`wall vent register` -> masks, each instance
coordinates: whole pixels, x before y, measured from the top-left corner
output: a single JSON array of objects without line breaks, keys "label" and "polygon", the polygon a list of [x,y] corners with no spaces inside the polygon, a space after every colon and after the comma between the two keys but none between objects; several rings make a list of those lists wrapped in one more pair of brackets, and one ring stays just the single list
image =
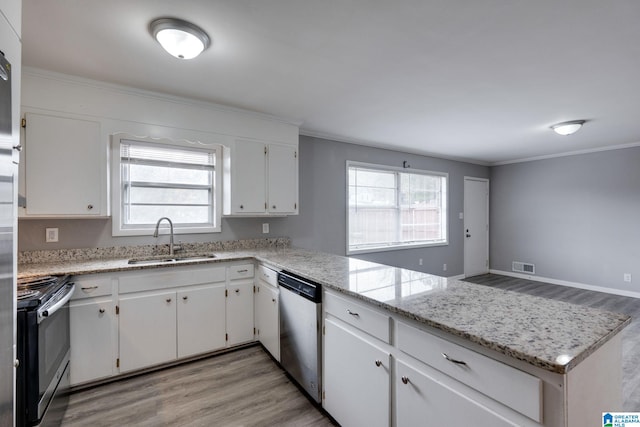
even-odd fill
[{"label": "wall vent register", "polygon": [[514,261],[513,263],[512,261],[512,271],[517,272],[529,274],[535,274],[535,265],[533,264],[521,262]]}]

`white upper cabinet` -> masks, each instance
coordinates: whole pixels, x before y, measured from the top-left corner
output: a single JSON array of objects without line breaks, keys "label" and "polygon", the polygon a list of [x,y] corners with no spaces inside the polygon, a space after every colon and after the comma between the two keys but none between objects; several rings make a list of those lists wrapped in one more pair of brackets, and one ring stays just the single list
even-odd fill
[{"label": "white upper cabinet", "polygon": [[101,130],[99,122],[59,116],[27,113],[23,138],[24,160],[21,164],[24,174],[24,193],[26,206],[20,210],[20,217],[91,217],[108,216],[106,173],[107,157],[106,144],[101,144]]},{"label": "white upper cabinet", "polygon": [[240,216],[289,215],[298,214],[298,174],[297,145],[274,144],[256,140],[236,139],[231,146],[224,151],[224,215]]},{"label": "white upper cabinet", "polygon": [[1,12],[7,19],[16,34],[21,38],[22,11],[22,0],[3,0],[0,8]]}]

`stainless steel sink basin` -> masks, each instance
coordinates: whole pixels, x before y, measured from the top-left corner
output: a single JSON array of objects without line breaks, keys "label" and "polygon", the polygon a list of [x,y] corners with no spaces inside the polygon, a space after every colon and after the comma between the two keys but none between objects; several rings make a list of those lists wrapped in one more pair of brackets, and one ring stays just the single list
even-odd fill
[{"label": "stainless steel sink basin", "polygon": [[203,261],[210,260],[216,257],[216,254],[186,254],[182,255],[176,255],[172,256],[166,255],[150,257],[140,258],[133,258],[128,260],[128,264],[134,265],[147,264],[158,264],[175,263],[191,261]]}]

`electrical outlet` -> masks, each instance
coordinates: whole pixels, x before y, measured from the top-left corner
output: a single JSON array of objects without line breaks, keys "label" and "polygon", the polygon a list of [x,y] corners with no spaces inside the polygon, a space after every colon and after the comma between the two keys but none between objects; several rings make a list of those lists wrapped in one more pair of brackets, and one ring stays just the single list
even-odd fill
[{"label": "electrical outlet", "polygon": [[630,273],[625,273],[623,276],[624,283],[625,282],[631,283],[632,281],[632,275]]},{"label": "electrical outlet", "polygon": [[423,258],[419,258],[419,265],[422,266],[423,264]]},{"label": "electrical outlet", "polygon": [[58,242],[59,240],[59,229],[57,228],[46,228],[45,240],[47,243]]},{"label": "electrical outlet", "polygon": [[443,264],[443,271],[447,271],[447,264],[445,264],[447,263]]},{"label": "electrical outlet", "polygon": [[269,233],[269,223],[263,223],[262,226],[262,233],[265,234]]}]

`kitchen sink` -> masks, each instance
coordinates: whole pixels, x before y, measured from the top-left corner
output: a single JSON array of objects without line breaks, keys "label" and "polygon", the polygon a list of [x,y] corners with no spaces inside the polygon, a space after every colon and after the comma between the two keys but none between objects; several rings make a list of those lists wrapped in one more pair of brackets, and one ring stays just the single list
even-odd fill
[{"label": "kitchen sink", "polygon": [[182,255],[176,255],[172,256],[168,255],[157,256],[140,258],[133,258],[128,260],[128,264],[134,265],[147,264],[156,264],[175,263],[191,261],[203,261],[210,260],[216,258],[216,254],[186,254]]}]

